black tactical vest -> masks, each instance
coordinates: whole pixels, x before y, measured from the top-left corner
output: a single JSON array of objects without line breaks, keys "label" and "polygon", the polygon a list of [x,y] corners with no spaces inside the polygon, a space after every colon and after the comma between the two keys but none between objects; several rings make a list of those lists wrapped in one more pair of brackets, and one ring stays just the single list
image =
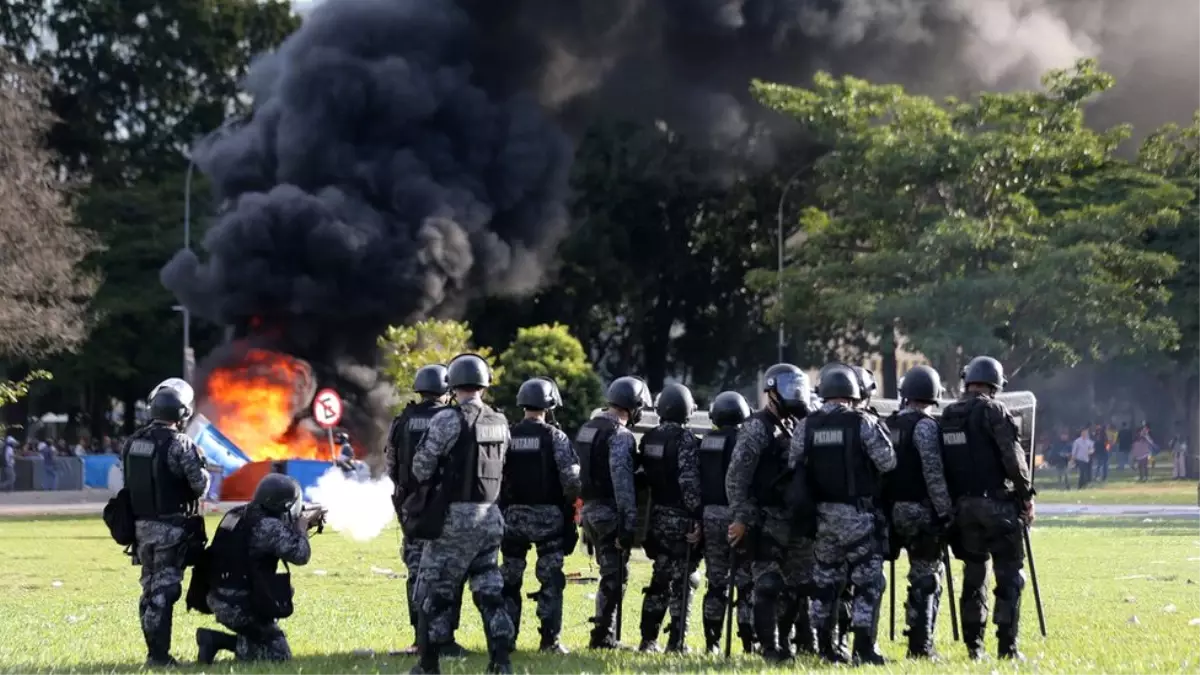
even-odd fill
[{"label": "black tactical vest", "polygon": [[450,501],[495,504],[499,499],[503,476],[503,468],[507,449],[508,423],[503,414],[484,406],[477,414],[473,411],[468,412],[459,407],[455,409],[460,417],[460,432],[455,446],[450,455],[458,461],[463,482],[457,498]]},{"label": "black tactical vest", "polygon": [[137,519],[150,519],[193,514],[197,508],[198,500],[186,478],[175,474],[169,465],[169,450],[179,432],[164,424],[151,424],[138,430],[127,440],[124,450],[123,469],[125,485],[128,489],[134,514]]},{"label": "black tactical vest", "polygon": [[417,403],[410,403],[393,422],[388,441],[395,453],[391,473],[392,482],[398,489],[403,488],[407,489],[413,481],[411,474],[411,462],[420,441],[428,427],[433,416],[446,406],[436,401],[424,401]]},{"label": "black tactical vest", "polygon": [[773,435],[768,447],[761,449],[752,485],[753,493],[760,507],[770,507],[781,508],[785,506],[784,494],[786,490],[786,481],[780,480],[787,470],[787,458],[790,447],[790,434],[777,418],[770,412],[763,410],[751,416],[760,420]]},{"label": "black tactical vest", "polygon": [[616,433],[618,423],[606,417],[597,417],[582,425],[575,437],[574,446],[580,462],[580,472],[583,500],[611,500],[615,498],[609,459],[611,437]]},{"label": "black tactical vest", "polygon": [[810,414],[805,421],[805,436],[808,483],[813,495],[813,501],[854,504],[865,498],[879,497],[879,481],[878,472],[866,452],[861,437],[861,426],[865,417],[862,412],[847,409]]},{"label": "black tactical vest", "polygon": [[643,436],[640,449],[641,463],[643,467],[654,505],[668,507],[683,508],[684,504],[679,483],[679,447],[684,434],[691,432],[679,425],[670,426],[660,425]]},{"label": "black tactical vest", "polygon": [[736,444],[738,432],[737,428],[723,428],[708,432],[701,440],[699,446],[699,461],[702,505],[707,506],[728,506],[725,481],[733,450]]},{"label": "black tactical vest", "polygon": [[919,421],[933,418],[925,412],[911,410],[902,415],[897,412],[888,417],[886,421],[897,458],[896,468],[888,473],[884,481],[884,495],[889,502],[924,502],[928,500],[928,492],[919,451],[915,442],[914,432]]},{"label": "black tactical vest", "polygon": [[562,505],[565,499],[556,461],[551,427],[545,423],[527,419],[511,426],[511,439],[504,468],[503,492],[505,505]]},{"label": "black tactical vest", "polygon": [[272,619],[286,618],[293,613],[293,589],[290,582],[290,572],[277,573],[280,559],[272,555],[251,556],[251,547],[255,525],[268,516],[252,504],[231,509],[222,519],[206,555],[209,562],[209,583],[211,591],[241,591],[249,593],[244,597],[245,609],[263,618]]},{"label": "black tactical vest", "polygon": [[974,397],[966,400],[958,401],[946,407],[940,419],[943,457],[948,487],[952,497],[977,496],[1006,497],[1011,491],[1006,482],[1006,475],[1000,457],[1000,451],[987,422],[987,400],[981,397]]}]

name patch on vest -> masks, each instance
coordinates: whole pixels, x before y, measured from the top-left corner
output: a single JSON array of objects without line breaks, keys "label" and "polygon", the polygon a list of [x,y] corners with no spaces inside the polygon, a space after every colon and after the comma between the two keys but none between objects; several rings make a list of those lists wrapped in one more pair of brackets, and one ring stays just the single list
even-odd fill
[{"label": "name patch on vest", "polygon": [[541,449],[541,439],[537,437],[513,437],[511,443],[510,449],[517,451],[533,451]]},{"label": "name patch on vest", "polygon": [[147,457],[153,455],[156,445],[153,441],[138,439],[130,442],[128,454],[132,456]]},{"label": "name patch on vest", "polygon": [[576,438],[577,442],[588,444],[592,443],[599,430],[595,427],[584,426],[578,431]]},{"label": "name patch on vest", "polygon": [[964,431],[954,431],[952,432],[943,432],[943,443],[946,445],[967,445],[967,437]]},{"label": "name patch on vest", "polygon": [[503,425],[492,424],[476,425],[476,440],[480,443],[499,443],[505,441],[505,434],[507,427]]},{"label": "name patch on vest", "polygon": [[841,429],[822,429],[814,431],[814,445],[840,445],[844,444],[844,431]]},{"label": "name patch on vest", "polygon": [[647,457],[658,459],[663,458],[665,446],[662,444],[649,444],[645,446],[644,453]]},{"label": "name patch on vest", "polygon": [[228,513],[221,521],[219,525],[219,529],[230,531],[234,529],[240,521],[242,515],[238,513]]},{"label": "name patch on vest", "polygon": [[893,445],[899,445],[901,436],[899,431],[891,428],[890,433],[890,439]]},{"label": "name patch on vest", "polygon": [[723,451],[725,444],[725,438],[710,436],[705,436],[701,442],[701,450],[716,451]]},{"label": "name patch on vest", "polygon": [[424,431],[428,429],[430,421],[430,418],[418,417],[414,417],[409,420],[407,426],[408,431]]}]

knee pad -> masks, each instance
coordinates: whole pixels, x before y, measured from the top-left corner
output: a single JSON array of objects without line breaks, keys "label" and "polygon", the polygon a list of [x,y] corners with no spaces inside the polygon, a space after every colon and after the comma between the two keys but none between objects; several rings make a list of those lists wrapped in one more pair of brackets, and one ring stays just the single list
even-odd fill
[{"label": "knee pad", "polygon": [[166,601],[166,606],[171,606],[181,598],[182,594],[182,583],[176,583],[166,586],[161,590]]},{"label": "knee pad", "polygon": [[978,587],[982,587],[986,581],[987,570],[985,565],[981,563],[969,562],[964,566],[963,581],[964,588]]},{"label": "knee pad", "polygon": [[1008,588],[1014,589],[1018,595],[1023,590],[1026,584],[1026,579],[1022,569],[1017,567],[997,566],[995,570],[997,589]]},{"label": "knee pad", "polygon": [[910,582],[910,591],[926,595],[935,595],[939,593],[939,585],[936,577],[923,575]]},{"label": "knee pad", "polygon": [[503,610],[505,605],[503,597],[499,594],[493,591],[473,592],[473,597],[474,601],[481,611],[486,609],[499,610]]},{"label": "knee pad", "polygon": [[506,538],[502,540],[500,551],[505,558],[524,558],[527,553],[527,545],[524,540],[516,539]]}]

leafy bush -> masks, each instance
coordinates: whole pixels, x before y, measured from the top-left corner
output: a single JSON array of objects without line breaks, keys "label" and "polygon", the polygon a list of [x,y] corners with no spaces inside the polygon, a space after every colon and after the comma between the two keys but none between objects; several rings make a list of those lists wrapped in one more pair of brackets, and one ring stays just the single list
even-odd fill
[{"label": "leafy bush", "polygon": [[389,327],[379,341],[383,359],[382,370],[395,386],[398,396],[397,408],[420,397],[410,389],[417,370],[426,365],[437,363],[446,364],[456,355],[467,352],[476,353],[483,357],[493,369],[493,382],[499,381],[503,370],[498,366],[490,348],[472,346],[472,332],[468,324],[464,322],[428,319],[409,326]]},{"label": "leafy bush", "polygon": [[563,324],[531,326],[519,329],[515,341],[500,355],[499,362],[504,373],[494,391],[494,399],[504,405],[510,420],[517,421],[524,413],[515,404],[516,394],[522,382],[533,377],[551,377],[557,382],[564,401],[563,407],[556,411],[555,415],[569,435],[590,416],[590,411],[601,403],[603,394],[601,381],[589,362],[581,344]]}]

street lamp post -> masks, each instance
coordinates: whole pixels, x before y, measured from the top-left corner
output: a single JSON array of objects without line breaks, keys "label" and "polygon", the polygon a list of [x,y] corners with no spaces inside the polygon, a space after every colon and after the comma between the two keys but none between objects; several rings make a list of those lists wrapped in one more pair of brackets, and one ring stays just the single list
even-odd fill
[{"label": "street lamp post", "polygon": [[[190,321],[190,310],[184,303],[180,308],[183,326],[183,378],[191,384],[194,367],[194,357],[191,346],[190,337],[191,326]],[[190,250],[190,222],[191,184],[195,166],[194,153],[189,151],[189,163],[185,178],[184,243],[185,250]]]},{"label": "street lamp post", "polygon": [[780,314],[778,329],[778,362],[783,362],[785,357],[785,333],[783,313],[783,280],[784,258],[783,210],[789,193],[803,169],[799,169],[792,174],[785,183],[778,203],[777,212],[777,300],[779,304]]}]

